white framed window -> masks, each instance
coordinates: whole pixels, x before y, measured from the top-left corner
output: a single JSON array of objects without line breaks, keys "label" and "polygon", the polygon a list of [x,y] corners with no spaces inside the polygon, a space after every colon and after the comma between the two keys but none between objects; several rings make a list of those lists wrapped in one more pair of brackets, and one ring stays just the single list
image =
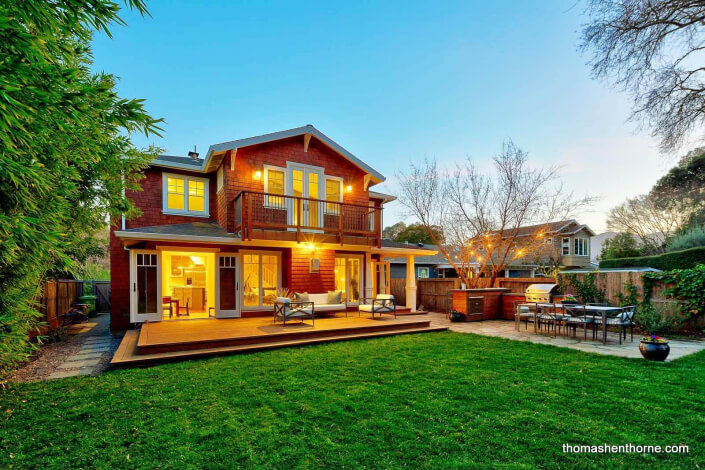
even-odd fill
[{"label": "white framed window", "polygon": [[216,177],[217,181],[217,191],[218,193],[223,189],[224,185],[224,166],[222,165],[218,168]]},{"label": "white framed window", "polygon": [[562,239],[562,255],[570,255],[570,238],[566,237]]},{"label": "white framed window", "polygon": [[277,290],[281,287],[281,252],[259,251],[242,251],[243,301],[244,308],[258,308],[271,306],[276,298],[277,294]]},{"label": "white framed window", "polygon": [[578,256],[589,256],[589,244],[587,239],[581,238],[574,238],[574,254]]},{"label": "white framed window", "polygon": [[163,212],[169,214],[185,215],[203,217],[208,217],[209,213],[208,207],[209,181],[205,178],[167,173],[163,173]]},{"label": "white framed window", "polygon": [[[287,169],[279,167],[264,165],[264,192],[270,194],[286,195],[286,188],[285,184],[286,180]],[[264,203],[266,207],[285,209],[285,198],[266,195]]]},{"label": "white framed window", "polygon": [[[325,200],[328,201],[341,203],[343,199],[343,179],[338,177],[326,176],[325,179]],[[327,204],[325,206],[325,212],[329,214],[338,214],[340,205],[336,204]]]},{"label": "white framed window", "polygon": [[427,267],[418,267],[417,270],[417,278],[422,279],[428,279],[430,275],[430,269]]}]

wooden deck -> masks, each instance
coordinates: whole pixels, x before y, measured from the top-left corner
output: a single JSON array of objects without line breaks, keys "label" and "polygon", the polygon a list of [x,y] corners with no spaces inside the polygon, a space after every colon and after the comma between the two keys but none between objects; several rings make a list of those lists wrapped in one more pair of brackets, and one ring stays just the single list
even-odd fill
[{"label": "wooden deck", "polygon": [[309,319],[303,322],[294,321],[284,326],[280,323],[273,324],[271,317],[262,317],[231,319],[207,319],[160,322],[149,322],[142,325],[141,329],[128,331],[111,361],[111,365],[116,367],[138,365],[231,353],[242,353],[277,348],[403,334],[445,330],[445,327],[432,327],[427,316],[384,317],[372,319],[368,316],[360,318],[353,315],[316,319],[314,326]]}]

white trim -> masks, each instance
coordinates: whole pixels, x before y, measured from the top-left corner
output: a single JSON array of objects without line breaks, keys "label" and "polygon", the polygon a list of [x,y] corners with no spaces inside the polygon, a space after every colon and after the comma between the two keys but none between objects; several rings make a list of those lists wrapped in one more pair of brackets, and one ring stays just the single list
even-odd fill
[{"label": "white trim", "polygon": [[[220,252],[215,254],[215,314],[216,318],[237,318],[241,317],[242,305],[242,296],[240,290],[240,282],[241,260],[240,253],[236,252]],[[235,270],[235,310],[220,310],[220,268],[221,270],[220,259],[223,257],[234,258],[235,265],[233,267]]]},{"label": "white trim", "polygon": [[[572,248],[571,245],[571,237],[562,237],[561,242],[561,256],[567,256],[571,255]],[[566,248],[566,240],[568,241],[567,245],[568,251],[567,253],[564,252],[564,248]]]},{"label": "white trim", "polygon": [[[209,218],[209,179],[207,178],[162,172],[162,213],[167,214]],[[184,181],[184,210],[168,208],[168,177],[180,179]],[[204,183],[204,211],[192,211],[188,209],[189,191],[189,181],[200,182]]]},{"label": "white trim", "polygon": [[[130,249],[129,275],[130,309],[130,323],[138,323],[146,321],[161,321],[162,315],[162,300],[161,271],[161,253],[157,250],[152,250]],[[156,292],[157,312],[150,312],[141,314],[137,312],[138,294],[136,290],[137,278],[137,256],[140,255],[154,255],[156,258],[156,275],[157,281]]]},{"label": "white trim", "polygon": [[[590,244],[588,238],[580,237],[573,237],[573,255],[575,256],[586,257],[590,257]],[[577,245],[581,245],[584,250],[576,250]]]}]

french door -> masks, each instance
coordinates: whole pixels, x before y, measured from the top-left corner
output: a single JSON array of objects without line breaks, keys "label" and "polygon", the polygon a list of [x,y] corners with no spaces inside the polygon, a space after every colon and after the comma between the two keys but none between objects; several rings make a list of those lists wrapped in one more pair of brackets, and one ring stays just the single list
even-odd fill
[{"label": "french door", "polygon": [[131,322],[157,321],[161,320],[161,272],[158,253],[154,250],[131,250],[131,267],[130,278]]},{"label": "french door", "polygon": [[216,318],[231,318],[240,317],[238,265],[238,258],[236,254],[217,254],[216,273]]},{"label": "french door", "polygon": [[373,276],[374,274],[373,295],[375,296],[379,294],[390,294],[390,263],[388,262],[373,261]]},{"label": "french door", "polygon": [[[288,186],[290,193],[289,195],[303,199],[294,199],[295,202],[288,215],[290,225],[301,225],[303,230],[316,232],[323,227],[323,219],[324,203],[308,200],[311,199],[321,199],[322,186],[323,182],[323,170],[319,168],[302,165],[288,164],[288,173],[290,180]],[[296,204],[300,204],[298,209]]]}]

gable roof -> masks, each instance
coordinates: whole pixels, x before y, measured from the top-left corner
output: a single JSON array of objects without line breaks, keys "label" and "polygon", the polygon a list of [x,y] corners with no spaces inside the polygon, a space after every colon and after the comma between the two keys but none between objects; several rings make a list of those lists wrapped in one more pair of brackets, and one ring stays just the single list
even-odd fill
[{"label": "gable roof", "polygon": [[[574,234],[584,229],[594,236],[595,234],[587,225],[578,223],[575,219],[569,219],[560,221],[524,226],[517,228],[517,237],[531,236],[535,233],[537,229],[546,227],[548,234],[556,234],[563,233],[562,231],[572,225],[577,225],[574,229],[569,232],[565,232],[565,234]],[[514,229],[508,229],[504,232],[510,232]],[[494,231],[490,233],[498,233],[498,231]]]},{"label": "gable roof", "polygon": [[368,165],[324,134],[309,123],[308,125],[296,128],[215,144],[210,146],[204,158],[194,159],[190,157],[160,155],[152,161],[151,165],[175,168],[186,169],[201,172],[208,172],[216,170],[226,151],[235,151],[240,148],[271,142],[297,136],[309,135],[315,137],[325,145],[371,176],[374,183],[381,183],[386,179],[383,175]]}]

